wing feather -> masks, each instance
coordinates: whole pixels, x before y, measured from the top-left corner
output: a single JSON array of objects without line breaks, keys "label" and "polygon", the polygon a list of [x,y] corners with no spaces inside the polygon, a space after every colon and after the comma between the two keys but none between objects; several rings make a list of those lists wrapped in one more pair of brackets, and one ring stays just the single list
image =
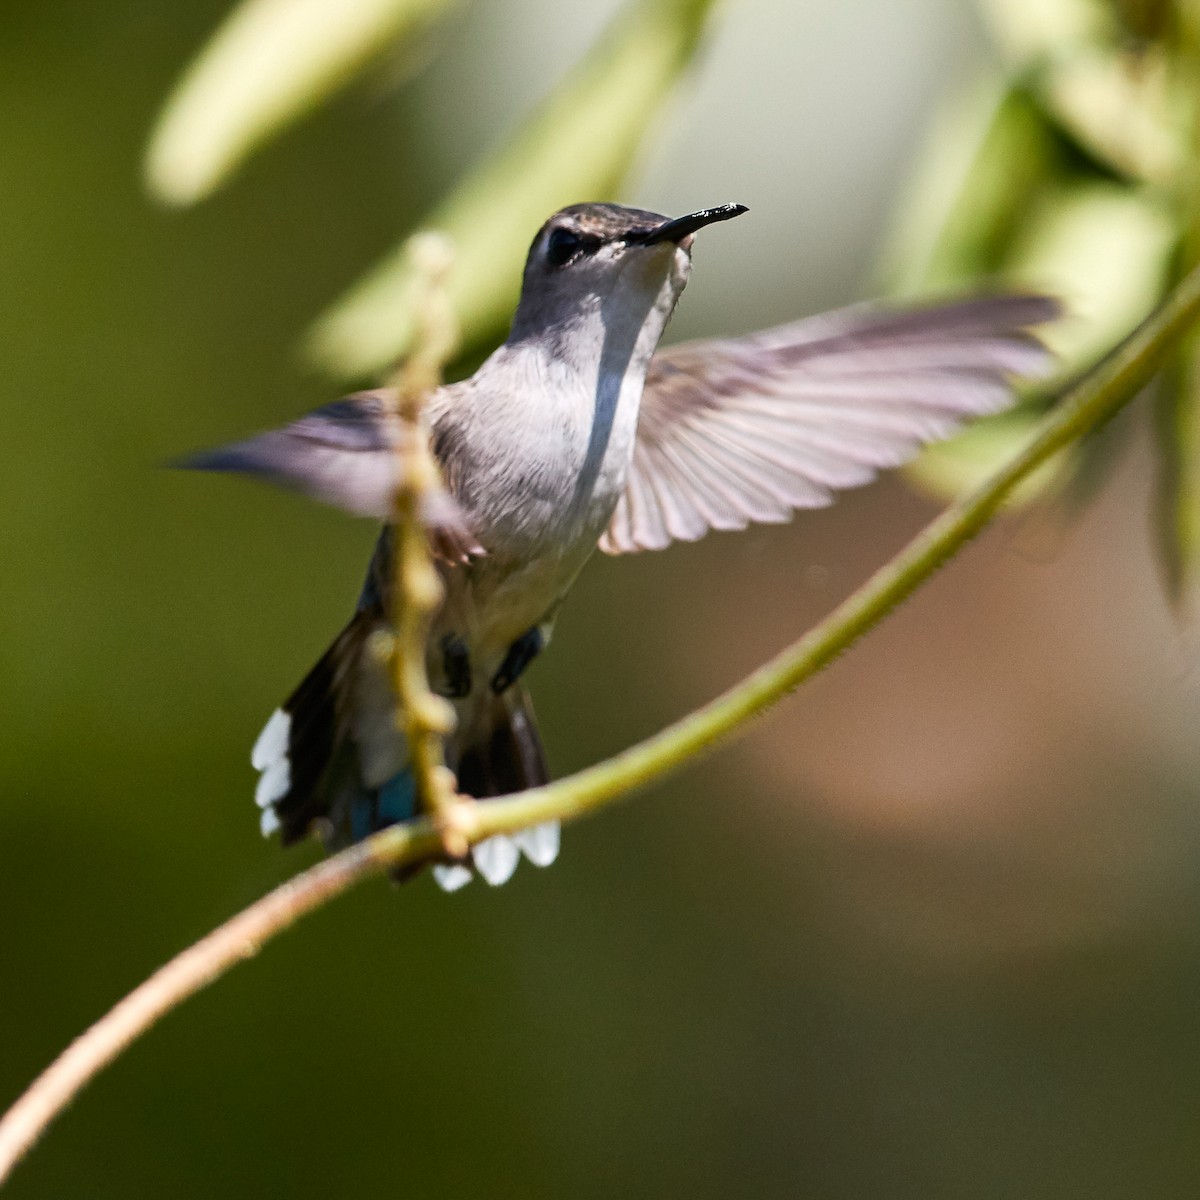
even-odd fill
[{"label": "wing feather", "polygon": [[[395,494],[398,481],[396,449],[388,417],[388,393],[382,390],[355,393],[309,413],[283,427],[238,442],[186,457],[176,465],[189,469],[246,474],[301,493],[354,514],[388,522],[394,514]],[[446,490],[437,487],[425,495],[422,516],[436,555],[453,564],[483,553],[459,505]]]},{"label": "wing feather", "polygon": [[1031,329],[1060,315],[1058,302],[1042,295],[979,296],[945,305],[897,311],[858,306],[740,338],[685,343],[656,354],[647,377],[629,480],[600,545],[609,554],[662,548],[672,540],[695,540],[709,530],[786,521],[794,510],[829,504],[834,490],[865,484],[880,470],[902,465],[927,443],[951,436],[967,419],[1004,410],[1013,400],[1013,379],[1047,373],[1053,359]]}]

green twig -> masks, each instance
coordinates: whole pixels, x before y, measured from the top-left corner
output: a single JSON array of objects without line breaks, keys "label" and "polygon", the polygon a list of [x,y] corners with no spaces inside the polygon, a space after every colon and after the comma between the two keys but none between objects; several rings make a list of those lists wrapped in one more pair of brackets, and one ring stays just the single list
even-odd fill
[{"label": "green twig", "polygon": [[420,515],[429,497],[443,485],[424,432],[423,409],[428,397],[440,386],[444,364],[454,355],[458,341],[457,323],[446,286],[453,260],[453,248],[444,237],[426,233],[410,240],[417,292],[414,307],[420,316],[414,351],[396,378],[394,419],[398,482],[395,500],[392,622],[396,634],[383,636],[382,652],[390,658],[398,718],[408,742],[408,758],[417,789],[420,811],[430,813],[440,826],[444,850],[453,857],[465,856],[470,846],[457,827],[456,814],[466,806],[456,793],[454,776],[444,762],[444,738],[455,728],[454,708],[430,688],[426,665],[429,629],[445,593]]},{"label": "green twig", "polygon": [[[468,806],[457,826],[469,843],[551,819],[572,819],[601,807],[674,770],[735,731],[837,657],[909,595],[991,519],[1020,482],[1059,451],[1110,418],[1139,391],[1200,312],[1200,268],[1186,277],[1158,310],[1125,343],[1064,392],[1028,446],[1000,468],[974,492],[951,506],[808,635],[722,696],[657,735],[599,765],[562,780],[512,797]],[[443,834],[435,815],[385,830],[306,871],[258,901],[168,963],[67,1048],[0,1120],[0,1183],[57,1114],[102,1069],[163,1016],[301,918],[362,879],[402,865],[419,863],[442,852]]]}]

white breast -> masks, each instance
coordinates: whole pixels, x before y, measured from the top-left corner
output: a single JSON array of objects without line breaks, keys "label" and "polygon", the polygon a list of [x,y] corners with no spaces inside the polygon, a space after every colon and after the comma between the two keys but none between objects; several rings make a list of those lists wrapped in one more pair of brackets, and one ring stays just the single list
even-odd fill
[{"label": "white breast", "polygon": [[590,379],[566,362],[525,346],[501,348],[456,399],[437,415],[436,434],[448,476],[481,542],[494,554],[513,559],[568,555],[576,541],[595,542],[606,525],[625,483],[632,455],[643,376],[593,373]]}]

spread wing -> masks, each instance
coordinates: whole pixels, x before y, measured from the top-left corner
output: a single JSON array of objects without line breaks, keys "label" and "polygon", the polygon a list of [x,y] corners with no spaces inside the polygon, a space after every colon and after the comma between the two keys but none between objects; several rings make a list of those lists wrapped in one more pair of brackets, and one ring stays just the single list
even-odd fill
[{"label": "spread wing", "polygon": [[[260,478],[358,515],[388,521],[392,519],[397,481],[395,448],[387,415],[387,392],[379,390],[356,393],[318,409],[285,426],[242,441],[186,457],[175,464],[188,469],[245,474]],[[457,563],[482,552],[459,507],[447,491],[439,488],[426,495],[422,516],[436,554],[448,561]]]},{"label": "spread wing", "polygon": [[629,480],[600,545],[610,554],[662,548],[673,540],[694,541],[711,529],[740,529],[752,522],[783,523],[796,509],[828,505],[833,491],[866,483],[880,470],[907,462],[926,443],[948,437],[970,417],[1000,411],[1012,402],[1011,378],[1046,373],[1053,359],[1029,329],[1059,316],[1059,303],[1041,295],[999,295],[904,311],[857,306],[740,338],[687,342],[655,354],[648,372]]}]

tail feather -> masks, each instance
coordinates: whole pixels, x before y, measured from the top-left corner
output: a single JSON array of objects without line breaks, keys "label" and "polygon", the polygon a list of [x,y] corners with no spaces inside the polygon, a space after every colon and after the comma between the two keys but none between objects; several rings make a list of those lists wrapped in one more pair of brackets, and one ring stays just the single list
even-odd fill
[{"label": "tail feather", "polygon": [[[492,699],[487,720],[460,757],[458,771],[459,789],[478,799],[510,794],[548,782],[548,771],[530,697],[519,683]],[[472,848],[471,865],[490,885],[499,886],[510,878],[523,855],[536,866],[547,866],[557,858],[560,834],[558,821],[538,825],[511,836],[497,834]],[[435,879],[444,890],[454,891],[471,881],[471,873],[464,864],[440,865],[434,868]]]},{"label": "tail feather", "polygon": [[456,772],[460,791],[477,799],[499,796],[541,785],[548,781],[548,770],[528,691],[518,684],[492,699],[486,718],[474,732],[471,741],[460,753]]},{"label": "tail feather", "polygon": [[[415,786],[399,752],[400,769],[383,783],[368,783],[369,769],[387,756],[378,745],[359,746],[363,738],[395,737],[393,711],[385,716],[359,711],[371,691],[360,686],[366,641],[379,619],[378,611],[363,609],[352,620],[265,727],[252,752],[252,764],[262,773],[256,794],[264,836],[279,832],[285,846],[316,832],[329,850],[344,846],[416,814]],[[519,683],[498,696],[489,696],[484,713],[449,744],[447,757],[457,774],[459,790],[479,800],[512,793],[546,783],[548,771],[529,695]],[[554,821],[512,836],[496,836],[475,847],[468,861],[434,866],[435,878],[448,891],[463,886],[477,872],[493,886],[508,880],[522,855],[537,866],[547,866],[558,856],[559,826]]]},{"label": "tail feather", "polygon": [[264,833],[279,829],[283,846],[306,838],[316,821],[326,821],[343,805],[335,803],[342,791],[336,768],[354,756],[346,743],[344,722],[340,720],[340,681],[345,675],[345,664],[357,658],[368,631],[363,612],[353,619],[280,708],[272,716],[256,744],[251,763],[262,772],[257,799],[263,811]]}]

